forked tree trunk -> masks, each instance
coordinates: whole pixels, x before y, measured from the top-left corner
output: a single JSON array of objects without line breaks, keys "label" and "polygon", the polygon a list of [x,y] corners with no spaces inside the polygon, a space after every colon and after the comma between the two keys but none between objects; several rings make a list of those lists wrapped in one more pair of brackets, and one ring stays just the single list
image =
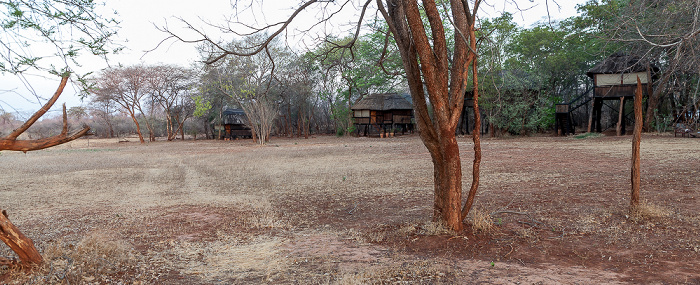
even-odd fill
[{"label": "forked tree trunk", "polygon": [[[18,255],[20,262],[19,266],[29,266],[41,264],[44,260],[35,247],[31,239],[27,238],[18,228],[11,223],[6,212],[4,209],[0,215],[0,239],[6,244]],[[0,264],[7,264],[12,265],[16,263],[7,259],[0,258]]]},{"label": "forked tree trunk", "polygon": [[642,118],[642,88],[640,79],[637,77],[637,87],[635,95],[634,107],[635,117],[635,122],[633,138],[632,151],[631,183],[631,193],[630,206],[633,207],[639,205],[639,197],[641,177],[640,176],[640,146],[642,127],[643,123]]},{"label": "forked tree trunk", "polygon": [[[456,128],[459,122],[469,75],[469,69],[476,61],[476,39],[474,26],[480,0],[475,0],[473,11],[469,6],[469,1],[451,1],[451,17],[446,17],[456,30],[453,48],[448,48],[443,20],[435,1],[423,1],[421,8],[415,1],[385,1],[377,1],[381,13],[385,19],[394,38],[401,56],[413,102],[420,137],[431,155],[434,168],[434,219],[443,222],[445,226],[455,231],[463,230],[462,218],[468,213],[471,204],[465,205],[465,209],[461,209],[462,183],[461,163],[456,138]],[[470,192],[474,195],[478,184],[477,177]],[[473,76],[474,88],[477,89],[476,77]],[[427,97],[433,112],[429,112]],[[475,165],[480,160],[475,154]],[[474,172],[478,175],[478,164]],[[430,34],[425,30],[430,27]],[[478,74],[475,68],[473,75]],[[475,141],[479,138],[477,133]],[[479,147],[476,143],[475,149]]]}]

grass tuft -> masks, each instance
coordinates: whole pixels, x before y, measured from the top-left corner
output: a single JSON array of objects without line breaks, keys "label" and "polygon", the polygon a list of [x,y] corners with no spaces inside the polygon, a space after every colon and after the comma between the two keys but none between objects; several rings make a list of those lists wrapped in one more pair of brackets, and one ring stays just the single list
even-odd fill
[{"label": "grass tuft", "polygon": [[631,207],[629,212],[630,218],[634,221],[641,221],[659,219],[667,217],[670,215],[670,211],[659,206],[652,204],[648,203],[647,201],[643,201],[638,205]]},{"label": "grass tuft", "polygon": [[493,230],[494,226],[493,220],[488,212],[482,209],[475,209],[472,213],[472,230],[475,232],[489,233]]}]

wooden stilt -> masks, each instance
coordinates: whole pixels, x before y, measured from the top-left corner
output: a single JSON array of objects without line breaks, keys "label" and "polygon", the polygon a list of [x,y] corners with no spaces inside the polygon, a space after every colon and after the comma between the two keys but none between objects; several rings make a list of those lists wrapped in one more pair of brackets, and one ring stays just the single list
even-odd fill
[{"label": "wooden stilt", "polygon": [[624,116],[624,97],[620,97],[620,104],[619,108],[618,121],[616,129],[616,135],[619,136],[623,135],[622,132],[623,126],[622,128]]}]

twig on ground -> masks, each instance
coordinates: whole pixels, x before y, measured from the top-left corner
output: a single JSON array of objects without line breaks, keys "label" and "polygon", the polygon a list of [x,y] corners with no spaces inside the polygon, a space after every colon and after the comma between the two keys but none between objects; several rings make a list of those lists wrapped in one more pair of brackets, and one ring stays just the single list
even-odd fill
[{"label": "twig on ground", "polygon": [[348,210],[348,214],[352,215],[353,213],[357,208],[358,204],[356,203],[353,208],[349,211]]},{"label": "twig on ground", "polygon": [[492,217],[493,215],[502,214],[511,214],[524,215],[528,217],[529,219],[535,223],[543,225],[545,225],[545,224],[533,218],[529,213],[525,212],[506,211],[498,211],[491,213]]},{"label": "twig on ground", "polygon": [[503,256],[505,258],[513,252],[514,250],[513,246],[510,244],[508,245],[512,248],[511,249],[508,253]]}]

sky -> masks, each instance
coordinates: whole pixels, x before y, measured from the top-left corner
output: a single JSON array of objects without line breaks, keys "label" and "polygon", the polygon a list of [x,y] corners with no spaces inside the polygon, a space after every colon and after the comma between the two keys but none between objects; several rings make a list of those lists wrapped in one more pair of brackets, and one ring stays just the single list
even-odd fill
[{"label": "sky", "polygon": [[[99,8],[101,12],[111,17],[115,10],[118,14],[114,16],[121,21],[116,41],[127,48],[118,54],[110,56],[107,62],[95,57],[86,57],[79,59],[83,65],[78,72],[98,71],[109,66],[144,64],[173,64],[188,67],[200,59],[195,45],[171,40],[163,41],[168,35],[155,28],[166,26],[187,38],[193,36],[176,17],[181,17],[193,23],[196,27],[206,29],[214,35],[221,35],[205,23],[224,23],[227,18],[234,14],[229,1],[213,0],[185,1],[179,0],[106,0],[106,6]],[[528,27],[539,21],[548,22],[547,11],[552,20],[564,19],[576,15],[575,5],[584,3],[586,0],[517,0],[517,7],[510,1],[486,0],[477,15],[482,18],[497,18],[504,10],[514,14],[514,20],[523,27]],[[314,32],[301,36],[295,36],[299,30],[306,30],[315,24],[317,19],[323,16],[324,11],[313,10],[299,16],[289,33],[285,34],[291,46],[303,49],[312,44],[311,38],[324,33],[347,34],[352,27],[351,22],[356,19],[359,8],[351,5],[344,8],[345,12],[334,17],[334,22],[314,27]],[[22,93],[26,99],[8,92],[0,93],[0,107],[9,112],[19,112],[20,117],[26,117],[41,107],[36,98],[28,93],[19,80],[6,76],[0,76],[0,90],[13,90],[18,93]],[[248,24],[276,22],[290,14],[292,10],[292,1],[278,0],[266,0],[263,7],[255,6],[247,10],[245,14],[250,16],[242,20]],[[33,88],[44,98],[48,98],[55,92],[59,79],[43,76],[28,76]],[[76,87],[68,86],[49,114],[60,112],[61,104],[66,103],[67,107],[86,105],[87,101],[80,101]],[[342,1],[327,2],[329,9],[337,8]],[[374,12],[366,17],[375,17]]]}]

